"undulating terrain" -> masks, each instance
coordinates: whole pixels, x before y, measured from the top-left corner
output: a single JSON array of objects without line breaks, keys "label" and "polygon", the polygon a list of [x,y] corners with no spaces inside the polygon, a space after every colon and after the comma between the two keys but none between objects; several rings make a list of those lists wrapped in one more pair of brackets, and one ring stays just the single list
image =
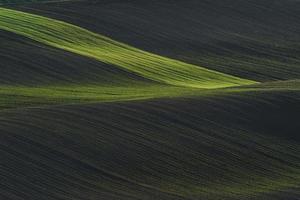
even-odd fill
[{"label": "undulating terrain", "polygon": [[9,200],[300,200],[300,1],[296,0],[82,0],[54,1],[0,0],[0,199]]}]

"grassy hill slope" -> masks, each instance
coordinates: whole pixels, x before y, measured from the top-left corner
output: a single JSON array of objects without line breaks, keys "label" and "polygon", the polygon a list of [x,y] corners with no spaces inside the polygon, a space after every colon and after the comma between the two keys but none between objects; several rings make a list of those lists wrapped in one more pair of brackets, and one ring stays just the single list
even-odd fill
[{"label": "grassy hill slope", "polygon": [[1,195],[7,199],[59,199],[90,200],[99,198],[104,199],[160,199],[164,200],[183,199],[223,199],[260,199],[269,200],[295,199],[299,198],[300,140],[298,133],[299,127],[299,92],[291,91],[271,91],[263,92],[230,93],[211,97],[151,100],[122,103],[111,103],[86,105],[60,106],[2,111],[0,115],[1,145]]},{"label": "grassy hill slope", "polygon": [[201,88],[216,88],[243,85],[256,83],[253,81],[247,80],[210,70],[200,67],[175,60],[149,53],[110,39],[73,25],[64,22],[26,13],[8,9],[0,8],[0,29],[10,31],[25,36],[42,43],[46,44],[82,55],[94,58],[105,63],[116,65],[125,69],[131,71],[149,79],[172,85]]},{"label": "grassy hill slope", "polygon": [[179,60],[248,79],[260,81],[283,80],[299,78],[300,73],[300,49],[299,45],[300,39],[299,19],[300,7],[299,1],[285,0],[192,0],[181,1],[175,0],[157,0],[151,1],[141,0],[109,1],[99,0],[97,1],[86,1],[42,4],[33,4],[19,7],[18,9],[66,21],[110,37],[118,41],[161,55],[174,58]]}]

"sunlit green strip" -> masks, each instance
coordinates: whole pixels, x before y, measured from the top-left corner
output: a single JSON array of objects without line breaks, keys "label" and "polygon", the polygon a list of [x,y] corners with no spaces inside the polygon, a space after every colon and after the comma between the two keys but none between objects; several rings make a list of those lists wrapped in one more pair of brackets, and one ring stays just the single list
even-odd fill
[{"label": "sunlit green strip", "polygon": [[141,75],[149,79],[172,85],[189,87],[204,88],[218,88],[251,84],[255,83],[254,81],[243,79],[207,69],[172,59],[167,58],[140,50],[138,49],[84,29],[64,22],[18,11],[8,9],[0,8],[0,28],[9,31],[28,37],[32,39],[52,46],[83,55],[95,58],[100,61],[110,64],[116,65]]}]

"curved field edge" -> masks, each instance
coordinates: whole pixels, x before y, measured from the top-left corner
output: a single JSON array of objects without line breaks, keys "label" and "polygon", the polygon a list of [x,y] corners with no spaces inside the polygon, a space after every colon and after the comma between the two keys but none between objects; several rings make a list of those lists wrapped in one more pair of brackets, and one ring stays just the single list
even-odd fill
[{"label": "curved field edge", "polygon": [[259,92],[270,93],[275,91],[282,92],[294,92],[296,93],[300,91],[300,80],[292,80],[290,81],[279,81],[262,84],[256,84],[248,86],[213,89],[208,90],[206,89],[201,89],[154,84],[141,84],[117,86],[77,85],[79,84],[71,85],[43,86],[39,87],[21,86],[16,86],[4,85],[0,86],[0,109],[11,109],[27,107],[39,107],[55,105],[76,104],[81,104],[107,102],[114,102],[138,100],[149,99],[174,98],[193,97],[204,97],[230,95],[236,95]]},{"label": "curved field edge", "polygon": [[116,65],[141,75],[149,79],[172,85],[199,88],[217,88],[244,85],[257,83],[254,81],[243,79],[182,62],[146,52],[124,44],[115,41],[103,36],[73,25],[60,21],[36,15],[8,9],[0,8],[0,28],[9,31],[25,36],[42,43],[86,56],[94,58],[105,63]]},{"label": "curved field edge", "polygon": [[144,84],[155,84],[155,82],[137,75],[120,67],[103,63],[91,58],[39,43],[28,38],[11,32],[0,30],[0,42],[1,46],[0,51],[0,85],[21,86],[48,86],[78,84],[78,85],[85,84],[107,86],[124,86]]},{"label": "curved field edge", "polygon": [[[175,200],[206,199],[210,200],[291,199],[299,195],[300,147],[298,143],[300,139],[296,132],[300,125],[296,123],[299,116],[299,103],[300,93],[292,91],[274,91],[266,92],[262,91],[215,96],[152,100],[129,102],[62,106],[43,108],[35,108],[5,111],[0,113],[1,147],[4,166],[0,171],[7,178],[2,182],[7,188],[7,195],[29,194],[34,198],[89,200],[100,195],[104,199],[150,199]],[[268,118],[281,114],[276,120],[271,120],[276,127],[264,126],[270,122]],[[22,185],[17,192],[10,189]],[[18,179],[13,178],[13,174],[20,174]],[[6,167],[11,173],[7,174]],[[288,131],[286,127],[293,128]]]},{"label": "curved field edge", "polygon": [[72,104],[97,103],[101,102],[124,101],[147,99],[169,97],[176,97],[190,95],[199,90],[200,89],[194,89],[171,86],[156,85],[148,84],[138,84],[134,85],[114,86],[76,85],[50,86],[35,87],[13,86],[0,86],[0,109],[10,109],[24,107],[31,107],[51,105]]}]

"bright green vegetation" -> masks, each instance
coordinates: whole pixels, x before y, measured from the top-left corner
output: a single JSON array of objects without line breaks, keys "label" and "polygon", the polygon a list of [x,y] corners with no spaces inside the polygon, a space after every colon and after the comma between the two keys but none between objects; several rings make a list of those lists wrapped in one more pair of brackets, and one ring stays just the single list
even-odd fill
[{"label": "bright green vegetation", "polygon": [[300,91],[300,81],[283,81],[281,82],[277,82],[262,84],[258,84],[250,86],[226,88],[220,89],[202,90],[194,88],[185,88],[165,85],[151,84],[147,84],[116,86],[101,86],[89,85],[83,86],[74,85],[33,87],[17,86],[0,86],[0,109],[4,109],[26,107],[31,107],[62,104],[74,104],[122,101],[137,100],[159,98],[186,97],[205,97],[214,96],[247,94],[247,92],[263,92],[268,93],[284,91]]},{"label": "bright green vegetation", "polygon": [[33,87],[11,86],[0,86],[0,109],[16,108],[23,107],[32,107],[45,105],[66,104],[91,103],[117,101],[123,101],[143,99],[166,97],[175,97],[187,95],[191,95],[195,92],[199,92],[199,89],[186,89],[178,87],[143,84],[145,85],[127,86],[117,86],[113,87],[101,86],[80,86],[76,85],[66,86],[55,86]]},{"label": "bright green vegetation", "polygon": [[115,41],[108,38],[73,25],[64,22],[22,12],[0,8],[0,28],[9,31],[25,36],[37,41],[59,48],[83,55],[97,59],[100,61],[118,66],[143,76],[143,77],[163,83],[179,86],[201,88],[218,88],[243,85],[256,83],[254,81],[243,79],[182,62],[146,52],[124,44]]}]

